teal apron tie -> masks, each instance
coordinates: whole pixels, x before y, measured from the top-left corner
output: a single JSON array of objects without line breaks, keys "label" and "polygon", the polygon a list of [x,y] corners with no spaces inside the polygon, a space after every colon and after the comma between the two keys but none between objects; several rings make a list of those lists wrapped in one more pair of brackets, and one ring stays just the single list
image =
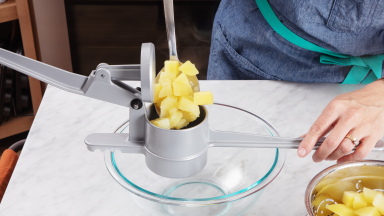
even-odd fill
[{"label": "teal apron tie", "polygon": [[[271,27],[281,36],[292,43],[302,48],[323,54],[320,57],[320,62],[324,64],[333,64],[347,66],[353,66],[345,79],[341,84],[357,84],[362,83],[367,84],[372,82],[380,78],[382,69],[382,63],[384,59],[384,54],[382,54],[371,56],[358,57],[346,55],[334,52],[316,45],[300,37],[291,31],[286,27],[282,24],[273,11],[268,2],[268,0],[255,0],[262,14]],[[371,69],[374,73],[369,73]]]}]

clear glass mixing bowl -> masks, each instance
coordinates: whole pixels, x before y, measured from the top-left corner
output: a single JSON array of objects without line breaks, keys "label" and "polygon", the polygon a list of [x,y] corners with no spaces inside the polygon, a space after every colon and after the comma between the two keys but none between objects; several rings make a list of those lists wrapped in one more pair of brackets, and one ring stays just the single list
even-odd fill
[{"label": "clear glass mixing bowl", "polygon": [[[118,183],[128,190],[131,198],[143,211],[150,215],[157,216],[207,216],[242,215],[253,206],[263,193],[263,189],[276,178],[284,165],[286,153],[284,149],[271,148],[267,149],[247,148],[223,148],[216,147],[208,149],[208,161],[206,166],[201,172],[194,176],[182,179],[171,179],[162,177],[155,174],[146,167],[144,155],[138,154],[128,154],[117,151],[105,151],[105,163],[110,173]],[[241,109],[221,104],[206,106],[208,110],[208,119],[210,127],[216,130],[256,134],[263,135],[278,136],[278,132],[267,122],[261,118],[251,113]],[[128,133],[129,121],[117,129],[117,133]]]}]

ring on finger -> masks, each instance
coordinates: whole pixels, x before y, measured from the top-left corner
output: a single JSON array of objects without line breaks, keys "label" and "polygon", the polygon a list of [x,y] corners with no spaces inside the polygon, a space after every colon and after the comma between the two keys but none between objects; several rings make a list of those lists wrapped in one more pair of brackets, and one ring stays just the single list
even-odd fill
[{"label": "ring on finger", "polygon": [[345,138],[347,138],[351,140],[356,147],[361,143],[359,142],[361,141],[357,140],[357,138],[356,138],[350,134],[348,133]]}]

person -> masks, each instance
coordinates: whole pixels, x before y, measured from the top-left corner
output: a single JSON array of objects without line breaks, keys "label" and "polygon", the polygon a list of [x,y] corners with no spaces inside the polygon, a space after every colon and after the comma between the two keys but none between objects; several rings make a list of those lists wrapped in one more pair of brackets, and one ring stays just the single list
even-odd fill
[{"label": "person", "polygon": [[[336,160],[340,162],[362,159],[366,157],[376,144],[384,135],[384,80],[381,79],[383,70],[382,62],[384,58],[384,1],[376,0],[363,0],[359,1],[345,0],[300,1],[295,0],[222,0],[216,15],[212,32],[212,40],[208,71],[208,79],[213,80],[278,80],[295,82],[316,83],[368,84],[362,89],[337,96],[329,103],[308,131],[297,152],[300,157],[306,157],[320,137],[328,135],[322,145],[313,155],[313,162],[319,162],[326,160]],[[356,151],[350,153],[356,145]]]}]

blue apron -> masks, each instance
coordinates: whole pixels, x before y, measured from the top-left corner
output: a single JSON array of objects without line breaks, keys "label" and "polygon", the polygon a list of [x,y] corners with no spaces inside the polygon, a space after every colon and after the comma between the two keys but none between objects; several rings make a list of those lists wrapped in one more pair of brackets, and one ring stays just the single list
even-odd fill
[{"label": "blue apron", "polygon": [[[216,15],[213,32],[210,60],[208,71],[208,79],[268,79],[301,82],[341,82],[346,84],[369,83],[381,77],[383,55],[377,53],[384,53],[383,39],[384,21],[380,19],[375,22],[370,21],[370,26],[357,26],[352,23],[344,29],[345,25],[336,25],[345,20],[340,14],[342,10],[329,2],[324,0],[321,4],[317,1],[312,4],[316,5],[314,9],[310,1],[285,1],[273,0],[277,7],[288,11],[285,15],[274,8],[276,15],[267,0],[256,0],[257,4],[253,1],[245,0],[239,1],[223,0]],[[383,5],[374,5],[377,10],[371,10],[369,16],[381,18],[377,13]],[[354,14],[349,11],[347,19],[355,16],[362,17],[362,14]],[[303,11],[296,18],[291,16],[299,11]],[[337,15],[331,16],[325,11],[330,11]],[[330,23],[337,27],[332,29]],[[356,55],[364,55],[362,58]],[[327,8],[327,4],[332,6]],[[368,27],[362,31],[363,27]]]}]

